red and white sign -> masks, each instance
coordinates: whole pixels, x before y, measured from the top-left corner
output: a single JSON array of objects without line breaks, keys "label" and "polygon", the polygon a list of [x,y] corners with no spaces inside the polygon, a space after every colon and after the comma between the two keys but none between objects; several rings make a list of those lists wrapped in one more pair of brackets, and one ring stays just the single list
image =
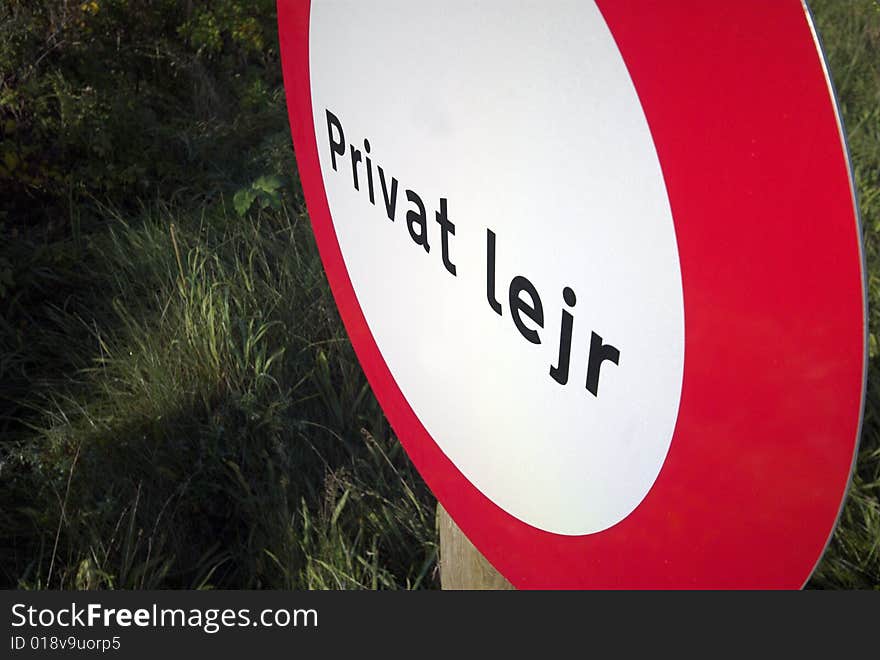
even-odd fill
[{"label": "red and white sign", "polygon": [[343,321],[375,393],[406,451],[452,517],[487,558],[517,587],[801,587],[827,544],[848,484],[861,420],[865,361],[865,310],[860,233],[839,117],[809,17],[800,0],[660,3],[643,0],[541,3],[373,3],[278,0],[285,85],[298,165],[318,245]]}]

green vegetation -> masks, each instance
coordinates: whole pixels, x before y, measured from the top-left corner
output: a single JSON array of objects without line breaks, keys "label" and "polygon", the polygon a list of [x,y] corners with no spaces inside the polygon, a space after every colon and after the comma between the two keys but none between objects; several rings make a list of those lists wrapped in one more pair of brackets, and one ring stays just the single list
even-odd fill
[{"label": "green vegetation", "polygon": [[192,3],[182,17],[177,2],[103,1],[61,8],[51,2],[14,2],[0,10],[0,157],[3,200],[0,233],[0,584],[39,588],[239,587],[264,588],[411,588],[437,585],[433,500],[393,438],[347,342],[321,268],[297,184],[280,76],[273,1]]},{"label": "green vegetation", "polygon": [[868,380],[861,443],[854,477],[841,519],[830,545],[812,578],[811,586],[831,588],[880,588],[880,389],[880,344],[877,339],[880,332],[880,57],[880,3],[876,0],[854,0],[850,2],[831,0],[810,0],[810,4],[821,37],[844,119],[862,216],[867,271],[869,318],[869,351]]},{"label": "green vegetation", "polygon": [[[344,335],[315,249],[295,173],[280,77],[273,0],[196,2],[109,0],[67,4],[36,0],[7,0],[0,9],[0,585],[28,588],[429,588],[437,586],[434,502],[386,424]],[[813,0],[847,126],[865,227],[873,330],[880,311],[880,7],[874,0]],[[810,585],[825,588],[880,588],[880,378],[880,345],[872,332],[869,389],[857,472],[840,526]]]}]

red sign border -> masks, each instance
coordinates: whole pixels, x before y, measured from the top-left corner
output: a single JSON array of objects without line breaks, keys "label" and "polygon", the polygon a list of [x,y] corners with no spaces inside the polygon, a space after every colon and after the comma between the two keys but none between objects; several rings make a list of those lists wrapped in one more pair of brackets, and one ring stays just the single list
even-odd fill
[{"label": "red sign border", "polygon": [[[310,2],[278,0],[278,12],[285,87],[298,166],[318,247],[341,315],[359,359],[391,425],[419,471],[455,521],[502,574],[520,588],[795,588],[804,585],[826,545],[842,504],[856,454],[864,401],[866,361],[866,299],[860,225],[842,129],[822,57],[817,55],[812,26],[801,2],[677,3],[631,0],[597,2],[618,44],[643,105],[661,163],[676,227],[685,299],[685,368],[679,417],[667,459],[651,491],[631,515],[607,531],[583,536],[565,536],[538,530],[507,514],[475,488],[442,452],[415,415],[380,354],[358,302],[337,242],[322,180],[312,115],[308,46]],[[801,228],[796,247],[790,234],[797,217],[827,219],[824,233]],[[743,404],[751,414],[746,423],[728,411]],[[787,419],[776,414],[792,399],[799,404]],[[755,364],[765,369],[743,375],[740,370]],[[798,178],[787,174],[793,163],[802,169]],[[696,111],[681,98],[702,101]],[[742,451],[746,440],[761,451]],[[736,187],[724,178],[737,174]],[[796,267],[808,257],[810,269]],[[760,222],[770,214],[779,223]]]}]

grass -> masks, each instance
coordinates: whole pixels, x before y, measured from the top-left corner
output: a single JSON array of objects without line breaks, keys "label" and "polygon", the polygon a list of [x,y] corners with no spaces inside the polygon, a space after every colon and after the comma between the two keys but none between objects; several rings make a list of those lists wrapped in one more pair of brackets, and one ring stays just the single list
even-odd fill
[{"label": "grass", "polygon": [[392,438],[344,336],[317,257],[306,218],[288,208],[237,218],[220,202],[196,215],[157,205],[130,221],[111,209],[102,209],[108,224],[79,254],[72,296],[43,305],[39,322],[43,351],[61,350],[67,366],[31,389],[22,405],[30,413],[14,449],[5,455],[4,500],[26,505],[2,511],[7,540],[0,563],[7,583],[31,587],[111,587],[398,588],[431,585],[436,549],[432,500]]},{"label": "grass", "polygon": [[[279,103],[265,133],[253,136],[255,157],[241,153],[240,145],[216,144],[210,166],[221,181],[233,176],[216,170],[226,162],[238,172],[245,157],[250,168],[288,177],[280,208],[253,209],[240,219],[216,186],[122,204],[107,199],[78,205],[54,227],[0,227],[0,302],[0,585],[24,588],[437,588],[434,501],[394,438],[367,385],[336,314],[292,171],[289,134],[282,130],[284,106]],[[821,588],[880,588],[880,346],[874,333],[880,313],[880,7],[875,0],[815,0],[811,3],[828,53],[845,120],[862,210],[871,307],[871,355],[864,427],[857,469],[841,522],[809,586]]]}]

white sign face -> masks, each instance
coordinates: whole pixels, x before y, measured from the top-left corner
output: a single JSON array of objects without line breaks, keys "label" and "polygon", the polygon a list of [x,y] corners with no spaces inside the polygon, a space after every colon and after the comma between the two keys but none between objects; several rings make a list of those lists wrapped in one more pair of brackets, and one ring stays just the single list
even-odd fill
[{"label": "white sign face", "polygon": [[[428,6],[422,3],[313,3],[308,48],[315,135],[330,212],[354,291],[380,353],[415,413],[446,455],[472,484],[502,509],[534,528],[565,535],[589,534],[609,528],[630,514],[650,491],[667,455],[677,418],[683,373],[684,315],[677,240],[661,169],[640,101],[613,38],[594,3],[578,1],[550,13],[538,2],[508,10],[507,3],[458,3]],[[496,109],[487,123],[485,105]]]}]

